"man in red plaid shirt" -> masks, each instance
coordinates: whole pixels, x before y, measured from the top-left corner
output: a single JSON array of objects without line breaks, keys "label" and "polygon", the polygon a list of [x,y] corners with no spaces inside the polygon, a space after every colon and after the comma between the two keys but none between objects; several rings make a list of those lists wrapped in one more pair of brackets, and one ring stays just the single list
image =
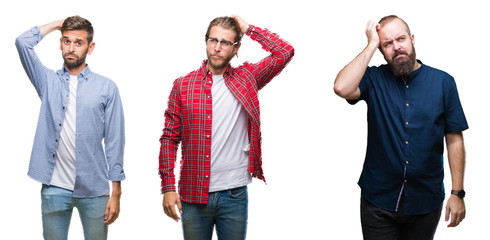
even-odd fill
[{"label": "man in red plaid shirt", "polygon": [[[245,239],[248,213],[248,199],[247,186],[254,176],[265,181],[261,166],[261,147],[260,116],[258,92],[289,63],[294,54],[293,47],[277,35],[267,30],[248,24],[238,16],[216,18],[210,23],[205,38],[207,57],[199,69],[175,80],[168,102],[168,107],[165,113],[165,125],[160,141],[159,172],[162,180],[163,206],[165,214],[177,221],[182,217],[182,222],[185,239],[211,239],[215,224],[219,239]],[[228,63],[237,53],[241,45],[240,40],[243,35],[247,35],[253,40],[261,44],[263,49],[272,54],[255,64],[246,62],[241,66],[234,68]],[[182,142],[182,157],[179,184],[179,196],[176,192],[174,169],[178,146]],[[176,204],[181,217],[176,211]]]}]

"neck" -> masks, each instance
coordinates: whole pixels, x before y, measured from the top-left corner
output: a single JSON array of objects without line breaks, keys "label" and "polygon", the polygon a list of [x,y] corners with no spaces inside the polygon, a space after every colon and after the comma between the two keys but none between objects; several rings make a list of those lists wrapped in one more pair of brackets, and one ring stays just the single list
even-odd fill
[{"label": "neck", "polygon": [[228,66],[227,64],[225,67],[221,68],[215,68],[210,65],[209,62],[208,62],[206,66],[211,72],[214,75],[223,75],[226,70],[226,69]]},{"label": "neck", "polygon": [[78,67],[70,68],[68,66],[64,65],[69,72],[69,76],[70,75],[76,76],[84,70],[86,66],[85,62],[83,63],[79,66]]},{"label": "neck", "polygon": [[413,71],[415,71],[420,68],[421,64],[416,60],[415,62]]}]

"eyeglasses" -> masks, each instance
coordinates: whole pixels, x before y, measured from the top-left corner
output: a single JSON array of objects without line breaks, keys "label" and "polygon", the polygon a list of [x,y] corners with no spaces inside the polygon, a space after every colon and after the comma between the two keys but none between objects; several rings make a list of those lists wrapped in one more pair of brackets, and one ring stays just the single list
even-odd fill
[{"label": "eyeglasses", "polygon": [[235,42],[233,43],[229,41],[225,40],[221,40],[221,41],[215,38],[207,37],[206,41],[209,46],[212,47],[216,47],[219,42],[220,44],[220,46],[224,49],[228,49],[238,44],[240,42]]}]

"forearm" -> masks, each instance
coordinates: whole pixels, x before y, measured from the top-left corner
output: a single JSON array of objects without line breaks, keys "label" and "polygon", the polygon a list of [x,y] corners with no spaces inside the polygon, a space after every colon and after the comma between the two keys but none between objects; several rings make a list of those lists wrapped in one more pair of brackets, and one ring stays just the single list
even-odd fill
[{"label": "forearm", "polygon": [[[453,133],[450,133],[445,135],[448,155],[448,159],[450,168],[452,183],[452,190],[464,190],[464,182],[465,156],[463,137],[461,131]],[[445,221],[451,220],[447,227],[454,227],[458,226],[461,221],[465,218],[466,212],[464,201],[463,199],[457,196],[451,194],[447,202],[446,207]]]},{"label": "forearm", "polygon": [[263,48],[265,50],[271,53],[274,58],[280,59],[284,61],[284,65],[288,63],[294,55],[294,48],[290,43],[283,39],[277,34],[273,33],[266,29],[263,29],[254,25],[249,25],[247,28],[246,34],[253,40],[259,43]]},{"label": "forearm", "polygon": [[175,191],[175,179],[174,170],[177,153],[181,140],[181,111],[180,90],[181,82],[178,78],[174,83],[173,87],[168,99],[168,105],[165,114],[165,123],[160,142],[159,167],[159,172],[161,180],[161,192],[163,193],[169,191]]},{"label": "forearm", "polygon": [[334,90],[337,95],[343,98],[348,99],[355,99],[359,98],[360,94],[358,90],[359,85],[371,59],[373,56],[378,46],[374,44],[368,44],[360,54],[358,55],[338,73],[334,83]]},{"label": "forearm", "polygon": [[114,197],[120,198],[122,193],[121,186],[121,182],[119,181],[113,181],[112,184],[112,191],[111,196]]},{"label": "forearm", "polygon": [[165,113],[166,117],[165,126],[160,141],[161,144],[159,158],[159,172],[161,180],[161,192],[175,191],[175,178],[174,171],[178,148],[180,144],[180,118],[176,115],[177,111],[174,111],[174,106],[170,105],[171,107]]},{"label": "forearm", "polygon": [[464,181],[465,159],[465,154],[463,137],[461,132],[446,134],[446,139],[448,154],[448,159],[450,168],[452,184],[452,190],[460,190],[464,189]]},{"label": "forearm", "polygon": [[271,79],[279,74],[287,65],[291,60],[294,55],[294,48],[290,43],[281,38],[276,34],[271,32],[266,29],[262,29],[251,24],[246,34],[253,40],[261,44],[263,49],[271,53],[272,54],[258,62],[259,63],[250,65],[251,69],[252,68],[257,81],[258,87],[260,89],[266,85]]},{"label": "forearm", "polygon": [[175,182],[175,177],[174,172],[176,156],[177,154],[178,144],[168,140],[162,139],[161,143],[162,141],[159,157],[159,172],[161,180],[161,193],[172,191],[176,191]]},{"label": "forearm", "polygon": [[44,36],[56,30],[59,30],[61,27],[64,21],[64,20],[65,19],[61,20],[54,21],[50,23],[39,26],[40,31]]},{"label": "forearm", "polygon": [[106,105],[104,115],[104,135],[105,133],[104,142],[105,152],[109,169],[109,181],[121,181],[125,179],[125,175],[123,166],[124,160],[125,136],[125,121],[122,103],[117,86],[113,83],[108,91]]}]

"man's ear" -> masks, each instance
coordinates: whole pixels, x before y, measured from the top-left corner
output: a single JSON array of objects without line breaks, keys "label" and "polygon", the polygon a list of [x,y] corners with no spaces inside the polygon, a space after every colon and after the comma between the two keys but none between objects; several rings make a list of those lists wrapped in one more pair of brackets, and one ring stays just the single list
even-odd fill
[{"label": "man's ear", "polygon": [[241,42],[239,42],[239,43],[235,45],[233,50],[233,54],[237,56],[237,53],[241,45]]},{"label": "man's ear", "polygon": [[92,54],[93,51],[95,47],[95,42],[91,42],[89,45],[88,49],[88,53],[89,55]]}]

